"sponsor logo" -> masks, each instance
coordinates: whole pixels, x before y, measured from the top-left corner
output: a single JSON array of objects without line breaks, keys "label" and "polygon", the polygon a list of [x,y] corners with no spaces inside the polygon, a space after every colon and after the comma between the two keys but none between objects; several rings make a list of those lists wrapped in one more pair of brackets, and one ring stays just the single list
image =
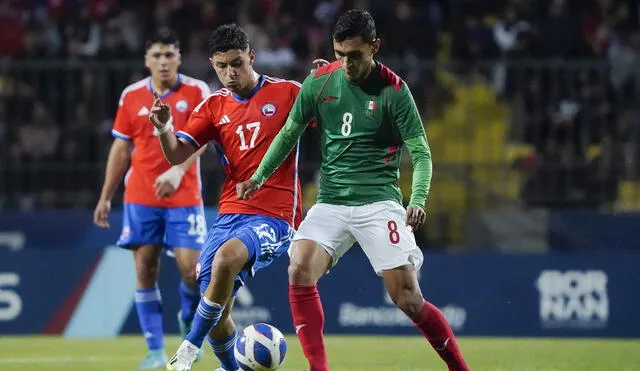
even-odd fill
[{"label": "sponsor logo", "polygon": [[609,318],[609,301],[607,289],[608,278],[606,272],[599,270],[589,270],[585,271],[575,270],[562,271],[556,270],[544,270],[539,276],[536,283],[539,294],[539,315],[542,326],[546,328],[600,328],[605,327]]},{"label": "sponsor logo", "polygon": [[242,286],[239,290],[235,300],[235,304],[231,315],[238,328],[244,328],[255,323],[268,323],[273,319],[269,308],[262,306],[256,305],[254,298],[250,291],[246,287]]}]

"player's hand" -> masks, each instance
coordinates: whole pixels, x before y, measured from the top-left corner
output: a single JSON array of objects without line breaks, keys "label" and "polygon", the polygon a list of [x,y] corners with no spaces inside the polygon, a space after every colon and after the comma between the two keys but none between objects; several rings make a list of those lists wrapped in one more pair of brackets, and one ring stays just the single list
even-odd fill
[{"label": "player's hand", "polygon": [[177,190],[186,171],[180,166],[173,166],[162,174],[155,180],[154,185],[155,192],[157,198],[162,199],[171,195]]},{"label": "player's hand", "polygon": [[96,226],[103,228],[109,228],[110,226],[108,220],[108,216],[110,212],[111,208],[111,202],[107,200],[103,200],[101,199],[96,206],[93,216],[93,221]]},{"label": "player's hand", "polygon": [[249,200],[253,194],[254,194],[259,190],[260,186],[255,180],[249,179],[249,180],[236,184],[236,188],[237,194],[238,199]]},{"label": "player's hand", "polygon": [[315,68],[311,69],[310,72],[312,73],[316,71],[319,68],[325,65],[330,64],[327,60],[319,58],[320,59],[316,59],[311,63],[313,63]]},{"label": "player's hand", "polygon": [[154,126],[159,130],[165,127],[169,121],[171,117],[171,110],[169,105],[162,102],[156,92],[153,93],[155,98],[149,115],[149,119]]},{"label": "player's hand", "polygon": [[409,206],[407,209],[406,222],[407,226],[411,227],[414,231],[423,225],[426,219],[426,214],[425,210],[421,207],[417,206]]}]

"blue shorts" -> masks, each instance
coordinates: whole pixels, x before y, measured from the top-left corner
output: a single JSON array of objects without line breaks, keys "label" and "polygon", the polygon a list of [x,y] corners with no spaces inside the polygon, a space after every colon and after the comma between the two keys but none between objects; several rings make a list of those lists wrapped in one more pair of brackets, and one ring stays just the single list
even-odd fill
[{"label": "blue shorts", "polygon": [[203,247],[196,269],[196,273],[202,294],[210,284],[212,265],[215,254],[225,242],[233,238],[239,239],[248,248],[249,258],[242,270],[236,277],[233,293],[234,297],[242,285],[259,270],[266,267],[282,254],[288,250],[294,231],[289,224],[282,220],[276,218],[260,215],[230,214],[221,214],[209,232],[207,239]]},{"label": "blue shorts", "polygon": [[201,249],[206,237],[206,221],[203,206],[172,208],[154,207],[135,204],[125,204],[123,212],[123,227],[117,245],[124,248],[130,248],[136,245],[147,244],[164,245],[167,249],[180,248]]}]

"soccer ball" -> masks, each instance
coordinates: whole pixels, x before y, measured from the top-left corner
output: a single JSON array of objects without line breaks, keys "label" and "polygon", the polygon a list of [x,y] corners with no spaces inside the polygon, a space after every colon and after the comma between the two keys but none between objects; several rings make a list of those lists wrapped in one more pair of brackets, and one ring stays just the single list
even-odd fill
[{"label": "soccer ball", "polygon": [[266,371],[275,370],[283,364],[285,358],[287,347],[286,341],[282,333],[276,327],[263,323],[259,323],[246,327],[238,337],[234,349],[235,357],[243,371]]}]

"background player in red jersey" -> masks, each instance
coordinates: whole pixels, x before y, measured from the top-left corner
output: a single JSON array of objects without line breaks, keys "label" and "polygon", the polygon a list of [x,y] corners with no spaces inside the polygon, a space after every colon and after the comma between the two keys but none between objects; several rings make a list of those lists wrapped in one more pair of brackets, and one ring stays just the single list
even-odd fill
[{"label": "background player in red jersey", "polygon": [[255,53],[249,46],[247,34],[234,24],[221,26],[214,31],[209,42],[211,63],[224,88],[210,95],[194,111],[185,128],[175,135],[167,128],[173,111],[168,104],[158,99],[151,110],[150,120],[156,128],[166,158],[173,164],[182,163],[204,144],[213,141],[226,170],[227,176],[219,202],[219,213],[216,223],[209,233],[198,263],[198,279],[202,296],[191,330],[167,366],[171,370],[189,370],[207,334],[213,350],[221,362],[221,370],[238,370],[239,366],[232,352],[237,332],[229,315],[238,289],[259,270],[267,266],[288,249],[293,232],[301,220],[301,198],[297,167],[298,149],[292,152],[261,190],[249,201],[239,200],[236,195],[236,183],[250,176],[256,169],[273,139],[283,126],[299,90],[300,83],[277,79],[256,73],[253,68]]},{"label": "background player in red jersey", "polygon": [[145,65],[150,71],[151,76],[129,86],[122,93],[112,133],[115,138],[108,157],[105,178],[100,198],[94,213],[94,223],[100,227],[109,228],[108,216],[112,198],[126,171],[123,228],[117,245],[133,250],[137,277],[135,298],[137,314],[149,351],[147,356],[139,366],[140,369],[152,369],[165,366],[167,358],[164,348],[161,295],[157,285],[159,258],[163,247],[173,250],[182,278],[180,285],[181,308],[178,318],[181,330],[184,335],[193,319],[200,297],[195,278],[195,267],[206,233],[206,225],[201,196],[200,170],[197,161],[200,153],[196,153],[175,166],[170,166],[164,159],[154,131],[148,124],[148,116],[157,93],[167,103],[174,107],[173,126],[180,130],[198,103],[210,93],[208,86],[202,81],[179,74],[180,56],[178,40],[170,30],[164,29],[146,43]]}]

